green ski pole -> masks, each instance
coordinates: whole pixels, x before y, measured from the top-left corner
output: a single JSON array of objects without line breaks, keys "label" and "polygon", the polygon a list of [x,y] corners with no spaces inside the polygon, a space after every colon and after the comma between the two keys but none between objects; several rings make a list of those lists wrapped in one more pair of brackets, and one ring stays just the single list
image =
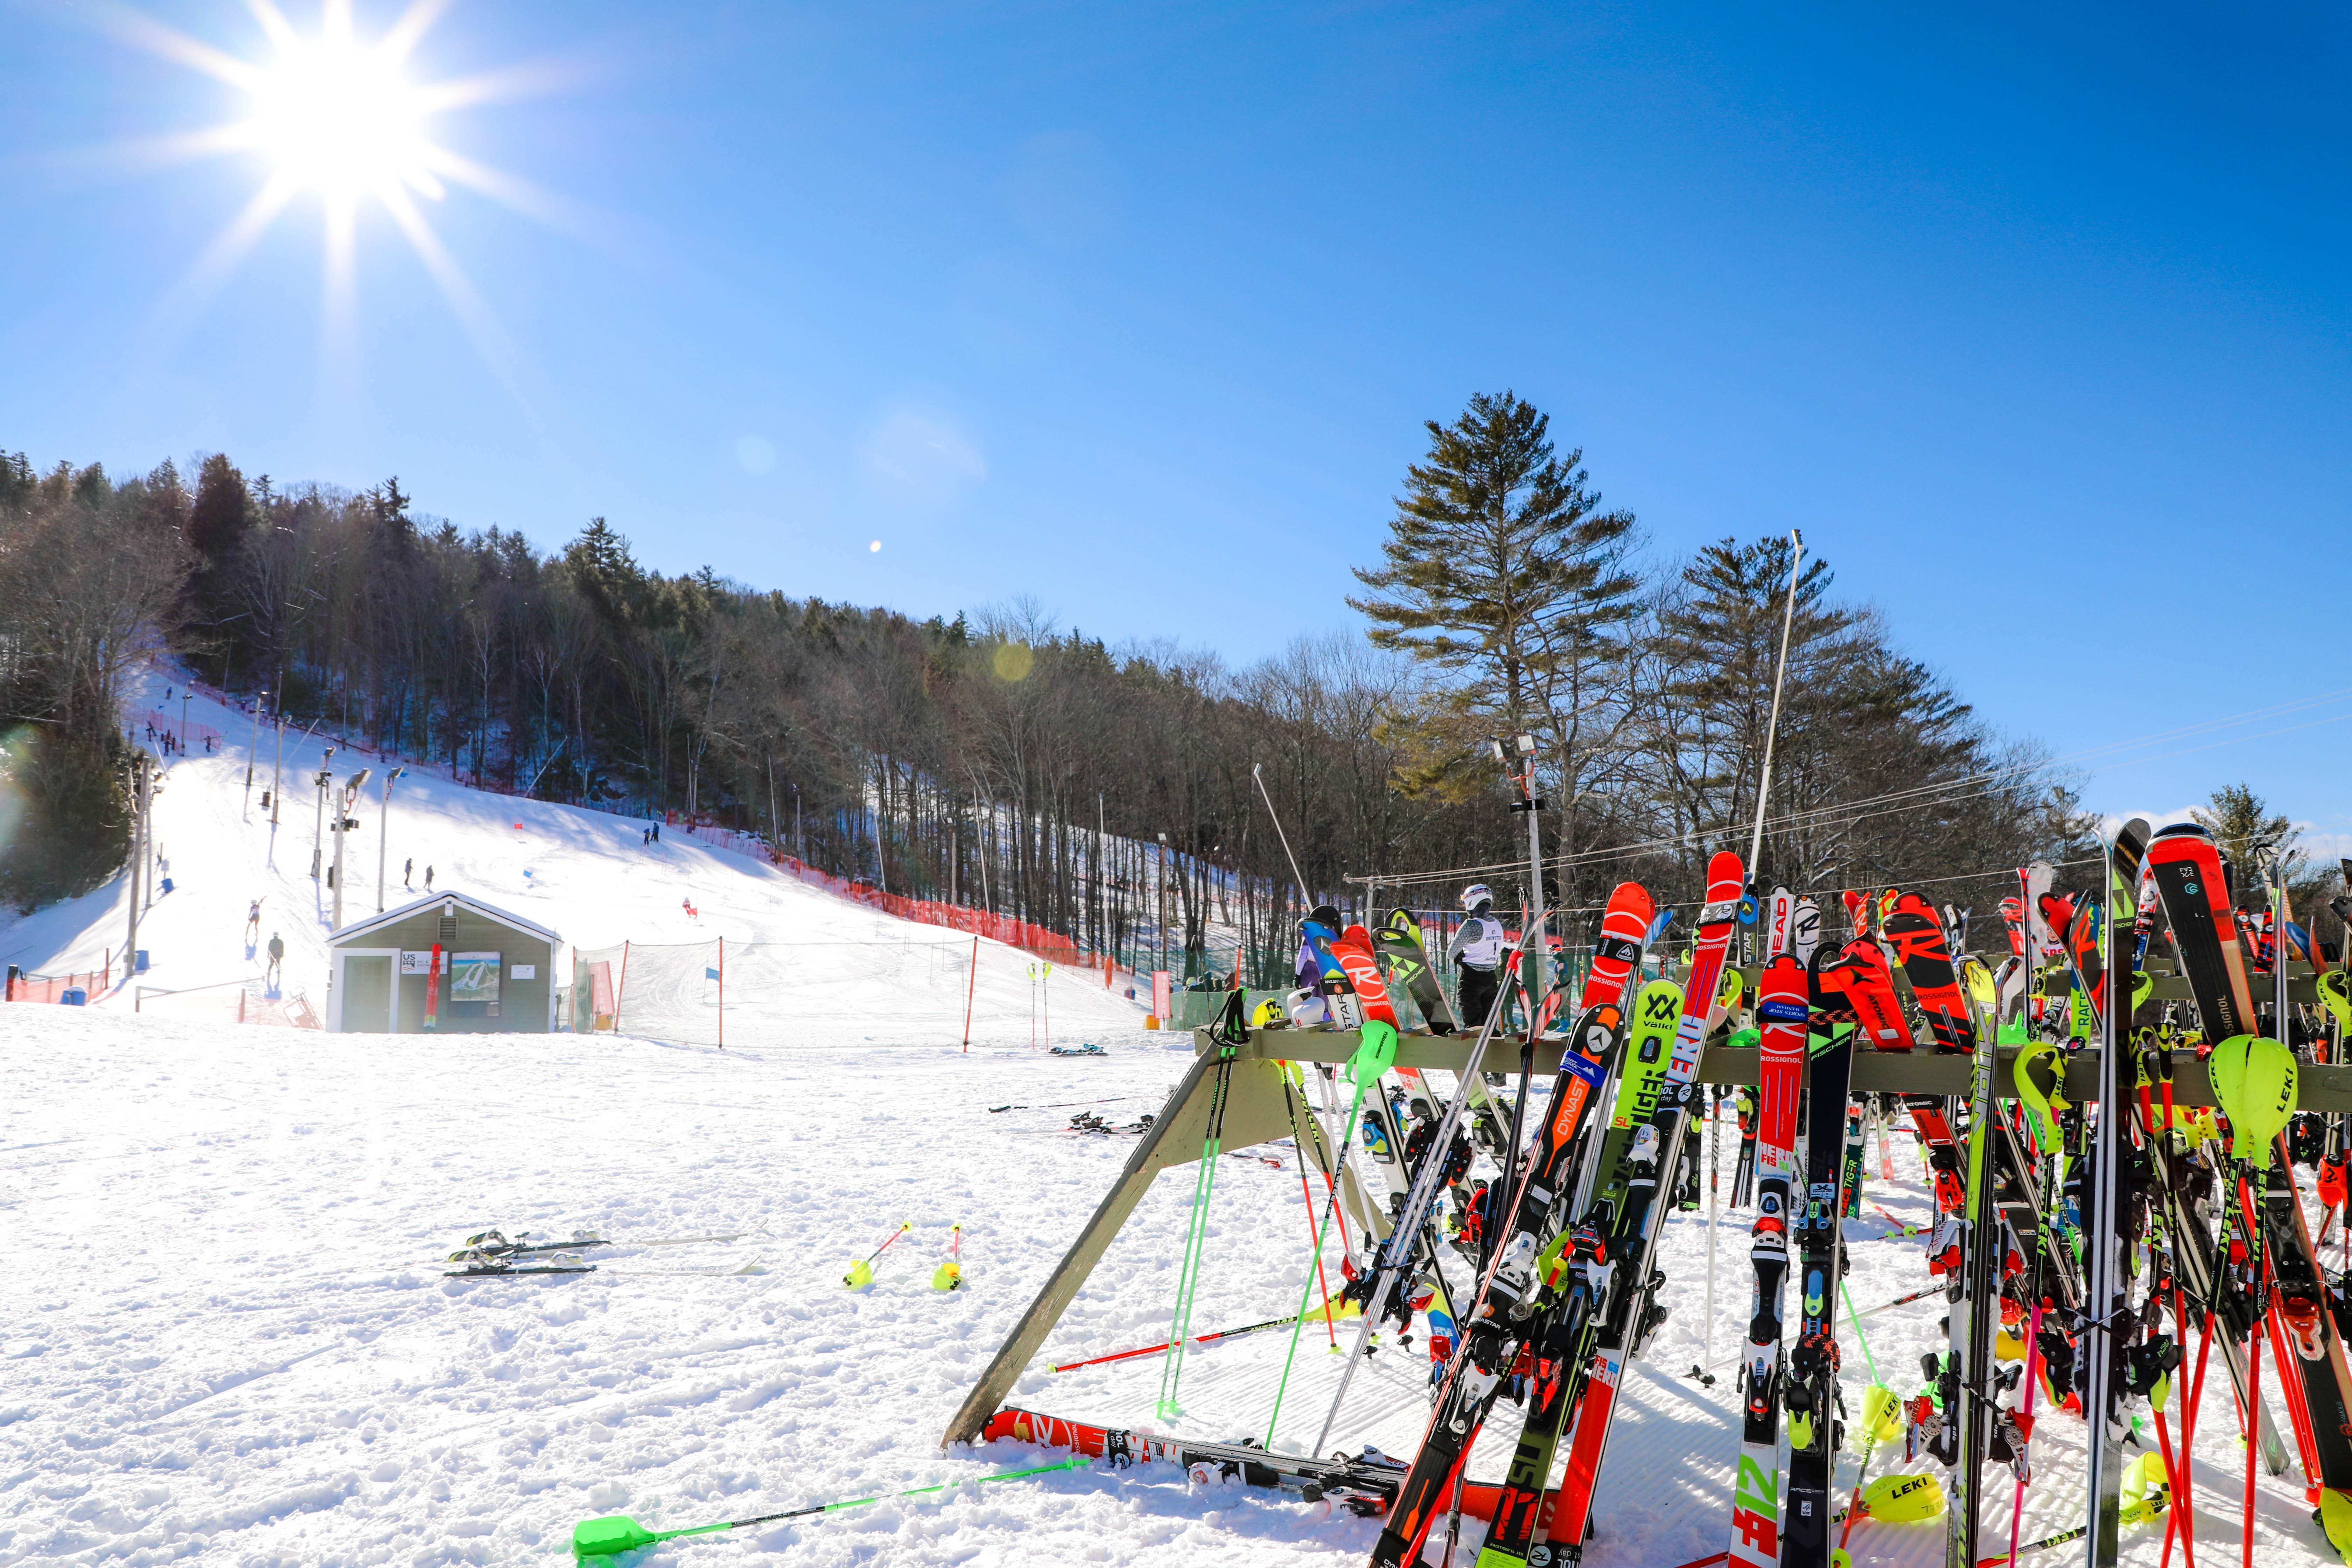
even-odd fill
[{"label": "green ski pole", "polygon": [[[1395,1029],[1382,1021],[1367,1019],[1360,1034],[1360,1046],[1347,1068],[1355,1089],[1334,1173],[1334,1183],[1315,1240],[1315,1254],[1319,1258],[1332,1215],[1339,1203],[1348,1157],[1361,1121],[1362,1104],[1368,1087],[1378,1083],[1395,1060],[1400,1039]],[[1272,1448],[1279,1412],[1315,1283],[1315,1275],[1308,1271],[1269,1422],[1266,1447]]]},{"label": "green ski pole", "polygon": [[[906,1490],[813,1506],[768,1515],[665,1531],[651,1531],[626,1516],[610,1516],[584,1521],[576,1525],[572,1542],[575,1558],[609,1557],[657,1542],[681,1537],[718,1532],[807,1516],[845,1510],[896,1498],[910,1497],[949,1490],[966,1483],[953,1481]],[[997,1481],[1086,1468],[1091,1463],[1086,1457],[1076,1457],[1057,1463],[976,1478],[979,1482]]]}]

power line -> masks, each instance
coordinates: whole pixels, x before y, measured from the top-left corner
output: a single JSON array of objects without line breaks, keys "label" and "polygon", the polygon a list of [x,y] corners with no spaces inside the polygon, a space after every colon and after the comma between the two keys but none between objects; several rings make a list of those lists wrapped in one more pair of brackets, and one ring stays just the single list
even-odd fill
[{"label": "power line", "polygon": [[[2200,723],[2156,732],[2053,759],[1884,793],[1854,801],[1790,812],[1765,819],[1767,827],[1783,830],[1829,817],[1856,822],[1903,811],[1963,804],[1995,793],[1988,788],[1959,795],[1940,793],[2051,770],[2113,752],[2295,712],[2352,696],[2351,687]],[[1723,824],[1652,840],[1548,858],[1544,865],[1559,869],[1636,858],[1658,850],[1696,847],[1735,828],[1738,824]],[[1366,878],[1346,877],[1348,882],[1405,885],[1512,872],[1524,863],[1508,861],[1472,867]],[[2348,712],[2132,761],[2137,763],[2161,761],[2352,719]],[[1898,802],[1885,811],[1866,812],[1862,808]],[[2089,769],[2095,774],[2109,769]]]}]

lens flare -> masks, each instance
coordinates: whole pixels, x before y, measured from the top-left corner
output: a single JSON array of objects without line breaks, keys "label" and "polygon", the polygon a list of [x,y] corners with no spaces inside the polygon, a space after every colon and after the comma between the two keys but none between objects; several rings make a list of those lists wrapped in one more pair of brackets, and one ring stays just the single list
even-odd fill
[{"label": "lens flare", "polygon": [[384,48],[365,49],[347,37],[289,40],[253,84],[253,114],[245,125],[253,143],[274,165],[281,178],[346,199],[362,193],[390,194],[404,185],[436,198],[442,193],[429,171],[430,145],[424,134],[425,102]]}]

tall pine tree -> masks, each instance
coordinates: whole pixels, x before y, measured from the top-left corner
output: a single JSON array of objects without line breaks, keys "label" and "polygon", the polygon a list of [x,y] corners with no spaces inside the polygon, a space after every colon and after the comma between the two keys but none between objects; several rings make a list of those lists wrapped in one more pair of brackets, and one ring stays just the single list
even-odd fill
[{"label": "tall pine tree", "polygon": [[1627,510],[1603,511],[1577,451],[1557,456],[1545,415],[1507,390],[1500,395],[1478,395],[1450,426],[1429,420],[1430,448],[1424,460],[1409,468],[1380,567],[1354,574],[1375,595],[1349,602],[1375,623],[1370,637],[1379,647],[1408,653],[1440,678],[1386,731],[1405,757],[1398,780],[1409,792],[1460,796],[1490,776],[1478,762],[1486,737],[1527,732],[1544,737],[1553,763],[1567,763],[1581,697],[1608,655],[1608,633],[1633,617],[1639,581],[1622,566],[1636,521]]}]

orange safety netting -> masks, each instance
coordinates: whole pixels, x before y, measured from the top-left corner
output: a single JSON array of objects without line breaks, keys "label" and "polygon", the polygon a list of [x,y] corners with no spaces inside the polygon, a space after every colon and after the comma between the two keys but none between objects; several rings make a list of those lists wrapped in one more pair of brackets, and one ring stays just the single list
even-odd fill
[{"label": "orange safety netting", "polygon": [[769,853],[766,858],[787,873],[843,898],[875,908],[902,919],[975,934],[1012,946],[1070,968],[1101,968],[1107,987],[1112,984],[1117,963],[1111,956],[1092,953],[1072,943],[1066,936],[1018,918],[946,902],[893,894],[817,869],[791,856]]},{"label": "orange safety netting", "polygon": [[66,990],[80,988],[94,999],[110,987],[110,965],[105,970],[55,976],[17,975],[5,982],[5,1001],[54,1004],[59,1001]]}]

